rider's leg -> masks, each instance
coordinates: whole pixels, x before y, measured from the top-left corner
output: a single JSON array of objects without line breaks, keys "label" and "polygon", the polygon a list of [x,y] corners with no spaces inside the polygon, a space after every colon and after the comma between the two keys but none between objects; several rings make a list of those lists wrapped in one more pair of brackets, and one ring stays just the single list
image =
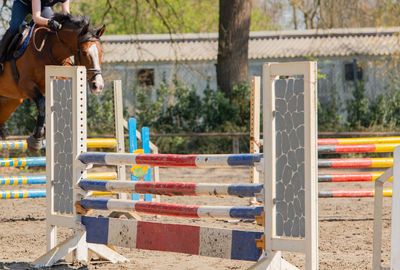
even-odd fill
[{"label": "rider's leg", "polygon": [[0,75],[3,71],[3,64],[5,61],[7,57],[6,52],[10,43],[12,40],[15,34],[17,33],[19,25],[22,23],[25,18],[29,13],[29,7],[18,0],[17,0],[13,2],[12,13],[9,29],[4,33],[0,46]]},{"label": "rider's leg", "polygon": [[3,72],[4,68],[4,63],[6,59],[6,52],[11,41],[14,36],[14,32],[13,34],[10,30],[7,30],[3,36],[1,41],[0,48],[0,76]]}]

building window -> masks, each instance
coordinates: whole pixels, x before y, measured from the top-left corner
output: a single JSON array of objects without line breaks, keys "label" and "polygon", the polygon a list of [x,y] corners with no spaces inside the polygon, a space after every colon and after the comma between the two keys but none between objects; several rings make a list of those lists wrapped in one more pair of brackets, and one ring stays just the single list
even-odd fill
[{"label": "building window", "polygon": [[154,69],[139,69],[137,72],[137,82],[139,86],[154,86]]},{"label": "building window", "polygon": [[354,65],[356,65],[357,73],[357,80],[362,80],[363,76],[363,71],[361,66],[356,63],[347,63],[349,64],[345,64],[345,80],[348,81],[354,81],[355,76],[354,75]]}]

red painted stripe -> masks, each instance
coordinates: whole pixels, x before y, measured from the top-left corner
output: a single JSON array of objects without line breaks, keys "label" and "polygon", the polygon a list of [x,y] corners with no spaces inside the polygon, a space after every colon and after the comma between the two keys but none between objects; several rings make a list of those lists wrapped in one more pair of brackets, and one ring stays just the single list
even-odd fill
[{"label": "red painted stripe", "polygon": [[193,218],[199,218],[197,211],[199,207],[199,206],[186,205],[182,205],[159,203],[140,202],[136,202],[135,206],[135,210],[139,212],[150,214],[156,214],[172,216],[180,217]]},{"label": "red painted stripe", "polygon": [[318,139],[318,145],[337,145],[339,144],[339,140],[336,138],[331,138],[329,139]]},{"label": "red painted stripe", "polygon": [[137,227],[137,233],[136,248],[141,249],[164,251],[199,255],[200,238],[200,227],[185,225],[167,224],[144,222],[139,221]]},{"label": "red painted stripe", "polygon": [[348,159],[331,159],[329,160],[332,164],[331,168],[352,168],[357,167],[355,168],[364,167],[371,167],[373,164],[373,162],[371,158],[350,158]]},{"label": "red painted stripe", "polygon": [[350,182],[355,181],[353,182],[369,181],[373,181],[373,176],[371,173],[367,172],[365,173],[341,173],[331,174],[332,181],[330,182]]},{"label": "red painted stripe", "polygon": [[333,193],[333,197],[373,197],[374,195],[374,191],[372,190],[332,190],[331,192]]},{"label": "red painted stripe", "polygon": [[138,155],[136,158],[136,163],[139,164],[150,164],[153,166],[165,166],[186,167],[196,167],[195,160],[198,155],[181,155],[165,154],[161,155],[153,154],[147,154],[143,155]]},{"label": "red painted stripe", "polygon": [[176,196],[189,195],[196,195],[195,193],[195,189],[197,185],[196,183],[165,183],[140,182],[136,183],[135,188],[136,192],[141,193],[148,193],[162,195]]},{"label": "red painted stripe", "polygon": [[374,152],[376,149],[376,145],[374,144],[362,144],[358,145],[336,145],[336,153],[357,153]]}]

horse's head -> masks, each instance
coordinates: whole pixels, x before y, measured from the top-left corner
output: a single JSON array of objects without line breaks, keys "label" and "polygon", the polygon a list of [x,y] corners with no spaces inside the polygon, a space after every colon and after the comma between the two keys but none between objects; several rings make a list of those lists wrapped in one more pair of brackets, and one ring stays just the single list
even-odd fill
[{"label": "horse's head", "polygon": [[79,36],[78,43],[78,48],[76,53],[74,57],[77,64],[83,65],[87,67],[88,80],[90,87],[92,93],[97,94],[103,90],[104,86],[104,82],[102,77],[101,68],[101,59],[103,51],[102,47],[100,43],[100,36],[105,32],[105,26],[93,32],[90,30],[90,26],[88,23],[82,30]]},{"label": "horse's head", "polygon": [[75,16],[59,14],[54,14],[56,15],[52,18],[62,24],[62,28],[59,33],[59,37],[62,43],[69,48],[74,58],[76,65],[84,65],[87,69],[87,78],[92,94],[98,94],[104,89],[104,83],[101,71],[101,61],[103,50],[99,39],[105,30],[105,26],[95,31],[91,26],[89,20],[83,16]]}]

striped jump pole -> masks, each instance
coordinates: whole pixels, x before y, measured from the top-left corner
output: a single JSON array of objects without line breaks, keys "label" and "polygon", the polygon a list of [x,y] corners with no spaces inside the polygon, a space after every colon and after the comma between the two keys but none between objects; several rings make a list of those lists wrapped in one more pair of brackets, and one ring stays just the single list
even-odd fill
[{"label": "striped jump pole", "polygon": [[[78,186],[87,191],[112,192],[125,192],[130,193],[135,192],[141,194],[153,194],[173,196],[196,196],[207,195],[224,196],[253,197],[262,191],[264,185],[246,184],[208,184],[186,183],[164,183],[160,182],[156,183],[121,181],[89,180],[81,180]],[[374,197],[374,190],[329,190],[327,191],[319,191],[319,198],[342,197]],[[391,189],[384,190],[384,196],[389,197],[391,196]]]},{"label": "striped jump pole", "polygon": [[[13,150],[15,149],[20,150],[26,150],[27,148],[27,144],[26,140],[0,140],[0,150],[6,149]],[[45,146],[45,142],[43,139],[43,143],[42,148],[46,147]]]},{"label": "striped jump pole", "polygon": [[[90,148],[115,148],[117,144],[117,142],[115,138],[88,138],[87,141],[87,147]],[[26,150],[27,148],[27,141],[25,140],[0,140],[0,150],[4,149],[15,150]],[[47,141],[43,140],[42,150],[46,147],[46,142]]]},{"label": "striped jump pole", "polygon": [[22,158],[1,158],[0,161],[0,167],[15,167],[34,166],[45,166],[46,164],[46,157],[24,157]]},{"label": "striped jump pole", "polygon": [[[261,162],[262,154],[211,155],[182,155],[160,154],[141,154],[121,153],[87,152],[80,155],[78,158],[83,163],[87,164],[91,163],[103,165],[138,165],[155,166],[178,167],[209,168],[223,167],[227,168],[232,167],[248,167],[255,166],[257,162]],[[337,159],[322,159],[318,160],[318,168],[350,168],[373,167],[391,167],[393,163],[393,158],[348,158],[346,159],[341,158]]]},{"label": "striped jump pole", "polygon": [[81,189],[88,191],[105,191],[127,193],[151,194],[175,196],[199,196],[204,195],[221,196],[225,195],[243,197],[255,197],[255,194],[261,193],[264,185],[258,184],[216,184],[194,183],[182,183],[144,182],[122,181],[89,180],[81,180],[78,185]]},{"label": "striped jump pole", "polygon": [[395,147],[399,145],[400,145],[400,144],[348,144],[342,145],[338,144],[340,145],[319,145],[318,148],[318,152],[319,154],[324,153],[386,153],[393,152]]},{"label": "striped jump pole", "polygon": [[[0,190],[0,199],[14,199],[33,198],[42,198],[46,197],[46,189],[28,189],[24,190]],[[104,196],[115,195],[115,193],[109,192],[93,191],[88,194],[90,196]]]},{"label": "striped jump pole", "polygon": [[[354,172],[349,173],[339,173],[319,174],[318,177],[318,182],[363,182],[374,181],[380,176],[384,173],[382,172]],[[390,180],[392,179],[391,177]]]},{"label": "striped jump pole", "polygon": [[400,137],[364,137],[360,138],[334,138],[318,139],[318,145],[332,145],[353,144],[400,144]]},{"label": "striped jump pole", "polygon": [[184,205],[178,205],[174,204],[151,202],[114,199],[92,198],[85,198],[80,201],[80,205],[84,208],[88,210],[94,209],[99,210],[126,211],[133,211],[141,213],[150,214],[171,216],[189,218],[222,218],[251,219],[255,219],[255,216],[260,216],[264,208],[260,206],[246,206],[242,207],[230,206],[206,206]]},{"label": "striped jump pole", "polygon": [[[115,219],[102,217],[82,216],[82,224],[86,226],[86,230],[88,242],[92,243],[122,247],[152,250],[173,252],[238,260],[257,261],[260,257],[262,252],[257,247],[255,240],[261,238],[263,232],[234,230],[179,224],[168,224],[131,220]],[[129,241],[120,241],[120,239],[129,239]],[[215,244],[218,244],[218,250],[215,249]],[[110,237],[115,235],[119,237]]]},{"label": "striped jump pole", "polygon": [[[231,218],[254,219],[254,216],[259,216],[263,207],[241,207],[219,206],[201,206],[181,205],[158,203],[129,201],[114,199],[96,199],[88,198],[81,201],[81,205],[86,209],[110,210],[119,211],[134,211],[142,213],[151,214],[173,216],[191,218]],[[374,197],[375,191],[370,189],[368,190],[327,190],[318,192],[319,198],[351,198]],[[46,189],[29,189],[27,190],[0,190],[0,199],[42,198],[46,196]],[[92,196],[112,195],[114,193],[98,191],[94,191],[89,194]],[[383,194],[384,197],[392,197],[392,189],[384,189]],[[150,193],[148,189],[142,193]],[[188,195],[186,194],[177,194],[180,195]],[[196,193],[194,196],[200,195]]]},{"label": "striped jump pole", "polygon": [[[23,175],[19,176],[4,176],[0,177],[0,185],[8,186],[9,185],[25,185],[42,184],[46,184],[46,176],[44,175],[32,175],[24,176],[26,175]],[[87,178],[90,179],[115,180],[117,177],[117,172],[93,172],[87,174]]]},{"label": "striped jump pole", "polygon": [[10,199],[29,198],[39,198],[46,197],[46,190],[44,189],[29,189],[27,190],[0,190],[0,199]]},{"label": "striped jump pole", "polygon": [[376,168],[391,167],[393,164],[393,158],[339,158],[335,159],[319,159],[318,162],[318,167],[321,168],[368,168],[368,167],[372,168]]},{"label": "striped jump pole", "polygon": [[163,154],[143,154],[121,153],[91,152],[87,152],[79,155],[78,159],[82,162],[86,164],[92,163],[102,165],[137,165],[156,166],[179,167],[208,168],[248,167],[255,166],[256,163],[261,161],[263,154],[244,154],[222,155],[185,155]]},{"label": "striped jump pole", "polygon": [[[374,197],[375,195],[375,190],[371,189],[367,189],[369,190],[330,190],[320,191],[319,194],[319,198],[353,198],[370,197]],[[383,196],[386,197],[392,197],[392,189],[384,189],[383,192]]]},{"label": "striped jump pole", "polygon": [[30,184],[28,185],[35,184],[45,184],[46,182],[46,176],[44,175],[35,175],[31,176],[6,176],[0,177],[0,185],[8,186],[9,185],[23,185]]},{"label": "striped jump pole", "polygon": [[[135,188],[128,192],[136,192],[142,194],[146,192],[158,195],[191,195],[195,196],[202,195],[235,195],[245,197],[253,197],[254,195],[247,196],[245,192],[241,191],[239,194],[239,190],[247,189],[246,184],[239,184],[235,187],[229,188],[229,184],[196,184],[184,183],[180,188],[178,183],[163,183],[163,186],[151,183],[147,184],[139,182],[140,184],[134,187]],[[318,183],[331,182],[371,182],[383,174],[383,172],[352,172],[350,173],[340,173],[318,174]],[[46,175],[19,175],[17,176],[0,176],[0,186],[23,185],[46,184]],[[116,172],[95,172],[93,173],[88,173],[87,178],[90,179],[96,179],[97,181],[108,180],[114,180],[118,178]],[[106,191],[106,188],[100,187],[95,187],[98,189],[90,189],[93,190]],[[256,188],[250,186],[251,189],[258,189],[259,184]],[[124,191],[119,189],[114,192],[122,192]],[[85,183],[81,181],[80,185]],[[237,188],[238,191],[232,191]],[[179,192],[178,188],[182,189]],[[253,192],[258,194],[258,191]],[[251,192],[246,193],[251,195]],[[388,180],[391,181],[392,177]],[[81,188],[88,190],[83,187]]]}]

